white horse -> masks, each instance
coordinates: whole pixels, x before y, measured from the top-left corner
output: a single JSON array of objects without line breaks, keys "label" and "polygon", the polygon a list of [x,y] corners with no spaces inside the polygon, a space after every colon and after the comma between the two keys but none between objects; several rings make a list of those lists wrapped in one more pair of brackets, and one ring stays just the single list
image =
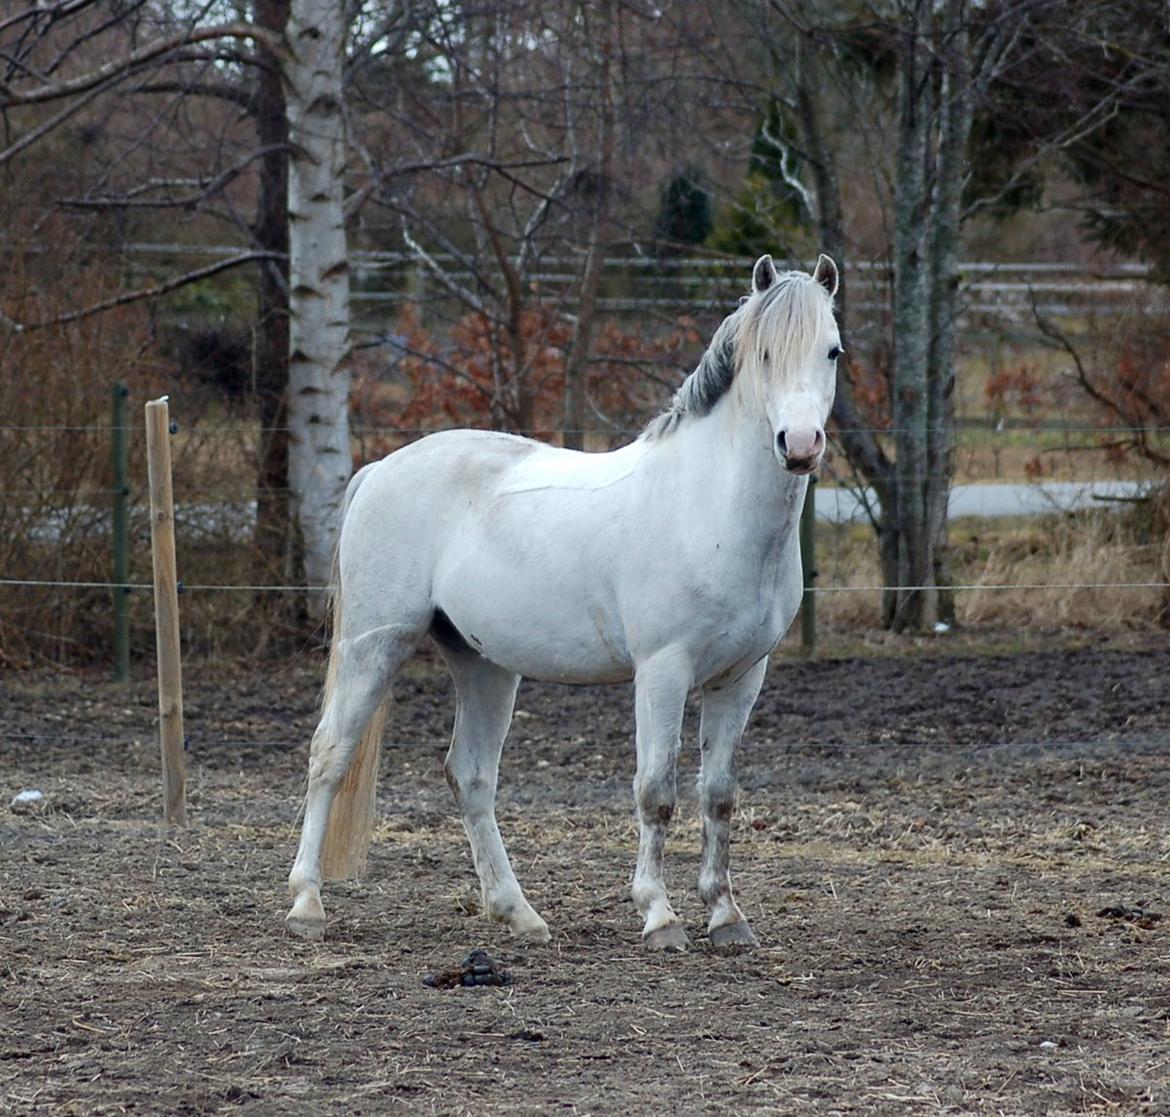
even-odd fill
[{"label": "white horse", "polygon": [[662,879],[664,840],[676,801],[676,767],[685,697],[696,686],[702,690],[700,802],[704,833],[698,889],[709,910],[708,934],[715,947],[751,946],[755,938],[731,891],[728,829],[736,790],[734,753],[765,676],[767,659],[797,613],[802,591],[797,525],[809,477],[822,458],[841,344],[831,305],[839,277],[834,262],[822,254],[813,273],[778,273],[769,255],[754,264],[751,293],[719,327],[698,366],[636,441],[611,453],[579,453],[500,433],[465,430],[436,433],[360,470],[350,483],[338,554],[333,637],[321,719],[313,737],[302,836],[288,885],[294,902],[286,923],[297,934],[316,939],[325,931],[320,884],[360,873],[368,851],[384,709],[393,677],[428,634],[454,676],[458,707],[445,769],[467,832],[487,914],[524,939],[546,941],[550,930],[521,892],[497,827],[494,810],[498,764],[521,676],[573,685],[635,680],[637,766],[634,787],[641,834],[631,894],[644,920],[643,939],[653,949],[684,949],[688,940]]}]

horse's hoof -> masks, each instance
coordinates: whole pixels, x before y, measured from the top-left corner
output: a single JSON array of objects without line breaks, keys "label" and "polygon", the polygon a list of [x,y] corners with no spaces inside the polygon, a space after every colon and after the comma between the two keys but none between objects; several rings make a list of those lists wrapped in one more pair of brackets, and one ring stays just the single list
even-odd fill
[{"label": "horse's hoof", "polygon": [[490,920],[506,924],[516,939],[532,943],[544,943],[550,941],[551,935],[546,922],[527,902],[522,899],[518,902],[484,904]]},{"label": "horse's hoof", "polygon": [[752,949],[758,945],[756,938],[747,922],[742,920],[721,925],[709,930],[709,936],[711,944],[715,949],[722,951],[743,951]]},{"label": "horse's hoof", "polygon": [[312,941],[318,941],[323,939],[325,931],[325,920],[313,920],[300,918],[290,913],[286,918],[286,926],[289,931],[301,938]]},{"label": "horse's hoof", "polygon": [[551,933],[546,923],[538,917],[538,923],[513,928],[513,936],[520,941],[535,944],[548,943],[551,939]]},{"label": "horse's hoof", "polygon": [[689,940],[683,926],[677,923],[672,923],[663,926],[653,931],[644,934],[643,941],[647,948],[658,951],[669,952],[685,952],[689,946]]},{"label": "horse's hoof", "polygon": [[286,918],[286,926],[291,933],[308,940],[317,941],[324,937],[326,923],[324,910],[318,895],[311,890],[300,894]]}]

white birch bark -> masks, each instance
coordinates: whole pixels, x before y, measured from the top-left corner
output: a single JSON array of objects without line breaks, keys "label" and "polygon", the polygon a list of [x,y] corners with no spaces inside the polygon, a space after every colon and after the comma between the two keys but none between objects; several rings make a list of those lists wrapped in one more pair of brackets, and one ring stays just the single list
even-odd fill
[{"label": "white birch bark", "polygon": [[[346,153],[342,76],[346,27],[345,6],[332,0],[291,0],[285,69],[290,141],[289,201],[290,247],[289,478],[294,514],[301,537],[305,580],[310,587],[328,584],[343,499],[352,466],[348,418],[350,382],[349,272],[342,184]],[[324,594],[310,593],[310,608],[317,614],[323,610]]]}]

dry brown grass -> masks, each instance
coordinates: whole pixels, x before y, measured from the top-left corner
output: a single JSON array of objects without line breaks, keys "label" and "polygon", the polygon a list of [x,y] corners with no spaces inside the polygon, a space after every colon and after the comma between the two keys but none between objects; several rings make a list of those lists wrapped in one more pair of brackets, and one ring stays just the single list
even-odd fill
[{"label": "dry brown grass", "polygon": [[1107,629],[1152,627],[1156,623],[1165,591],[1153,585],[1165,579],[1163,568],[1167,539],[1150,534],[1142,514],[1092,510],[1072,515],[1052,515],[1036,521],[1005,523],[991,534],[979,523],[966,532],[956,531],[956,581],[987,588],[961,596],[961,620],[969,625],[990,624]]},{"label": "dry brown grass", "polygon": [[[1166,582],[1170,568],[1170,538],[1149,505],[1138,505],[1122,512],[1104,509],[1026,519],[960,520],[951,526],[952,572],[955,586],[966,587],[957,594],[958,619],[961,625],[1046,629],[1073,628],[1115,631],[1155,628],[1166,592],[1156,584]],[[880,571],[870,529],[858,525],[823,525],[818,531],[818,620],[833,629],[868,629],[880,624]]]}]

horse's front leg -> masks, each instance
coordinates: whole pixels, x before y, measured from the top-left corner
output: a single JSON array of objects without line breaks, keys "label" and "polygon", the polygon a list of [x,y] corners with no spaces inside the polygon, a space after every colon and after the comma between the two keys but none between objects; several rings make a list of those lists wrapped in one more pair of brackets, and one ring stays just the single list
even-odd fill
[{"label": "horse's front leg", "polygon": [[684,950],[688,943],[686,933],[669,901],[664,883],[663,858],[666,831],[676,805],[676,770],[684,703],[691,681],[689,668],[679,656],[662,654],[638,666],[635,683],[637,766],[634,789],[640,824],[639,850],[632,888],[633,899],[644,918],[643,940],[651,949]]},{"label": "horse's front leg", "polygon": [[718,948],[747,947],[755,945],[756,941],[748,923],[733,897],[729,869],[729,833],[736,793],[735,751],[762,685],[767,665],[766,657],[752,667],[746,674],[731,682],[710,682],[703,688],[700,733],[702,757],[699,787],[702,822],[702,849],[698,889],[710,912],[708,932],[712,944]]}]

